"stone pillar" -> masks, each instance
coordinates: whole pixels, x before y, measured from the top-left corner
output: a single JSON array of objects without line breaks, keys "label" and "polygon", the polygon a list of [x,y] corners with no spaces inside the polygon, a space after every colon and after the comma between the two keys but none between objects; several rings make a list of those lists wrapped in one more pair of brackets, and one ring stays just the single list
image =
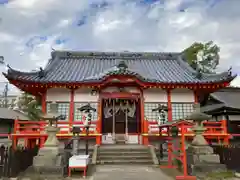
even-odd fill
[{"label": "stone pillar", "polygon": [[75,136],[73,137],[73,141],[72,154],[74,155],[78,155],[79,143],[79,137]]}]

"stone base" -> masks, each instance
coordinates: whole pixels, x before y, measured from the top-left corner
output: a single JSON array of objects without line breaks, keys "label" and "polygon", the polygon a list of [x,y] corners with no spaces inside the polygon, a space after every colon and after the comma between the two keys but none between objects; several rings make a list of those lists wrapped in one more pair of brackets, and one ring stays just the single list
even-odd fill
[{"label": "stone base", "polygon": [[52,179],[50,180],[59,179],[64,179],[64,168],[59,166],[52,166],[40,167],[34,168],[36,167],[31,166],[22,174],[21,174],[19,179],[27,178],[31,180],[39,180]]},{"label": "stone base", "polygon": [[213,148],[209,146],[192,146],[192,145],[188,147],[187,152],[194,154],[213,154],[214,152],[213,153]]},{"label": "stone base", "polygon": [[47,147],[49,146],[45,147],[44,147],[39,150],[38,155],[34,157],[33,162],[33,167],[38,167],[55,166],[61,166],[63,162],[62,153],[63,155],[63,149],[58,146]]},{"label": "stone base", "polygon": [[56,166],[61,166],[63,162],[63,160],[62,156],[58,155],[58,156],[47,155],[43,156],[41,156],[38,155],[34,157],[33,161],[33,165],[35,168],[40,167],[53,166],[51,167]]},{"label": "stone base", "polygon": [[63,178],[64,174],[64,158],[62,153],[60,153],[61,151],[58,147],[54,146],[52,147],[45,147],[39,150],[39,151],[38,155],[34,157],[33,161],[33,165],[27,169],[24,174],[24,177],[28,177],[31,179],[39,179],[39,180],[49,178],[55,179],[56,178]]},{"label": "stone base", "polygon": [[208,164],[202,163],[204,164],[198,164],[192,165],[191,169],[193,174],[202,173],[206,173],[204,174],[209,173],[220,172],[227,171],[227,169],[225,165],[224,164],[220,164],[214,163]]},{"label": "stone base", "polygon": [[213,163],[211,164],[199,164],[193,165],[192,164],[191,169],[192,170],[188,171],[190,176],[191,175],[195,176],[199,179],[201,179],[205,180],[207,175],[210,173],[225,172],[227,171],[227,169],[225,165],[223,164],[219,164]]},{"label": "stone base", "polygon": [[199,176],[210,173],[226,171],[227,169],[225,165],[224,164],[220,164],[220,160],[219,155],[215,154],[213,154],[213,148],[209,146],[190,146],[187,150],[187,155],[188,173],[191,175]]}]

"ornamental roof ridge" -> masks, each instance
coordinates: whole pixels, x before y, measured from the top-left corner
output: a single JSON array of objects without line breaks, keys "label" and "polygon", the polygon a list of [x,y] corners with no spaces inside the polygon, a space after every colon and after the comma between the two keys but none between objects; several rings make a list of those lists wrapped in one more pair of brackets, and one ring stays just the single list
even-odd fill
[{"label": "ornamental roof ridge", "polygon": [[137,59],[138,58],[143,58],[147,59],[149,58],[154,59],[159,58],[163,58],[166,60],[172,60],[177,59],[175,58],[182,55],[182,53],[180,52],[132,52],[126,51],[120,52],[108,51],[58,51],[56,50],[52,52],[52,57],[55,58],[55,57],[62,58],[81,58],[79,57],[90,58],[95,57],[102,58],[100,57],[109,58],[131,58],[133,57]]}]

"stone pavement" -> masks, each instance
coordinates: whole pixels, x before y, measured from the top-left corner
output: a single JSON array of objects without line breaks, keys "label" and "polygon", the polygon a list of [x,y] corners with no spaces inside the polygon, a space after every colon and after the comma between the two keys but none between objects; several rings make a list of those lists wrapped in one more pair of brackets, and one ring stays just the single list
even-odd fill
[{"label": "stone pavement", "polygon": [[111,179],[118,180],[144,180],[148,179],[155,180],[173,180],[173,178],[168,176],[162,172],[159,168],[149,166],[137,165],[102,165],[96,167],[96,171],[92,177],[90,178],[93,180],[113,180]]}]

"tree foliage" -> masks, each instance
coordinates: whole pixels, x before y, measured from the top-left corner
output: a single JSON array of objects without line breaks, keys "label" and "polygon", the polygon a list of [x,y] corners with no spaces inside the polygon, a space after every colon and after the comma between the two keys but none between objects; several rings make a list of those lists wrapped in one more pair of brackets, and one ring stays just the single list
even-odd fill
[{"label": "tree foliage", "polygon": [[15,109],[17,109],[23,112],[24,113],[26,113],[29,118],[29,119],[34,120],[39,120],[41,116],[42,113],[41,108],[40,99],[37,98],[29,94],[24,92],[17,98],[15,105]]},{"label": "tree foliage", "polygon": [[184,55],[186,60],[190,66],[196,70],[198,69],[202,72],[209,73],[214,73],[216,68],[219,63],[219,55],[220,49],[217,45],[212,42],[214,41],[210,41],[205,43],[196,42],[191,45],[191,46],[184,50]]}]

